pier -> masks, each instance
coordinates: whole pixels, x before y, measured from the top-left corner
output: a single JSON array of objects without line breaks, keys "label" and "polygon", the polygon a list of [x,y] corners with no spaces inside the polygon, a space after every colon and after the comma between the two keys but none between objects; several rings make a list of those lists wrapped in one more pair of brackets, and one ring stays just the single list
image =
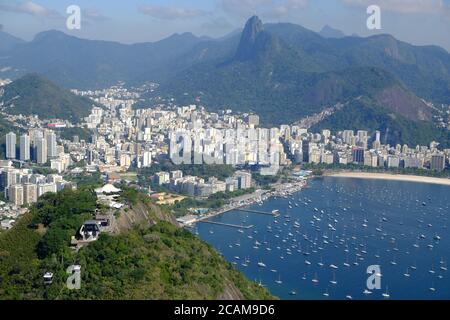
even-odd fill
[{"label": "pier", "polygon": [[235,211],[239,211],[243,212],[254,213],[258,214],[267,215],[275,217],[277,217],[281,214],[277,213],[268,212],[256,210],[249,209],[237,208],[236,207]]},{"label": "pier", "polygon": [[199,221],[197,222],[212,224],[224,226],[241,229],[249,229],[253,228],[254,225],[245,226],[241,225],[230,224],[226,223],[203,220],[204,221]]}]

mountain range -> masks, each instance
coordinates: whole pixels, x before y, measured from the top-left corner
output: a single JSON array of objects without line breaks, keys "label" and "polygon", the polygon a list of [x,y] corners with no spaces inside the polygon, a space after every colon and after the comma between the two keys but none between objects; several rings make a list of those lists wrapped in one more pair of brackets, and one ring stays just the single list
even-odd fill
[{"label": "mountain range", "polygon": [[0,54],[4,52],[6,52],[10,51],[18,45],[21,44],[25,43],[25,41],[21,39],[2,31],[0,31]]},{"label": "mountain range", "polygon": [[346,36],[343,32],[328,25],[325,25],[321,30],[319,33],[322,37],[327,38],[343,38]]},{"label": "mountain range", "polygon": [[[30,42],[15,44],[4,56],[0,63],[1,77],[7,76],[16,78],[30,72],[37,72],[67,88],[93,89],[106,87],[124,80],[130,87],[151,80],[161,84],[157,95],[175,97],[179,103],[191,103],[198,100],[212,111],[228,107],[238,111],[252,111],[260,113],[264,125],[277,125],[281,123],[291,123],[305,116],[316,113],[331,105],[353,101],[361,96],[366,103],[364,107],[389,116],[394,121],[409,121],[415,124],[431,122],[432,110],[422,99],[437,103],[448,103],[450,99],[450,54],[438,46],[416,46],[400,41],[389,35],[379,35],[368,37],[346,36],[338,30],[326,26],[318,34],[299,25],[287,23],[264,23],[256,16],[249,19],[242,32],[234,32],[220,39],[197,37],[189,33],[177,34],[158,42],[127,45],[114,42],[81,39],[56,31],[41,32]],[[330,129],[341,130],[341,126],[331,125]]]}]

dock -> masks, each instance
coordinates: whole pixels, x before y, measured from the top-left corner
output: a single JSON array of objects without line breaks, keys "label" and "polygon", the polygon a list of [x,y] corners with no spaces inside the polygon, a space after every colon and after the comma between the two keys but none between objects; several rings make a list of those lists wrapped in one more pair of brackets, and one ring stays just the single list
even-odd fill
[{"label": "dock", "polygon": [[246,209],[240,208],[236,208],[235,211],[239,211],[243,212],[254,213],[258,214],[267,215],[275,217],[277,217],[281,214],[277,213],[267,212],[258,210]]},{"label": "dock", "polygon": [[205,220],[201,221],[199,221],[197,222],[212,224],[224,226],[241,229],[249,229],[253,228],[254,225],[243,226],[243,225],[228,224],[228,223],[217,222]]}]

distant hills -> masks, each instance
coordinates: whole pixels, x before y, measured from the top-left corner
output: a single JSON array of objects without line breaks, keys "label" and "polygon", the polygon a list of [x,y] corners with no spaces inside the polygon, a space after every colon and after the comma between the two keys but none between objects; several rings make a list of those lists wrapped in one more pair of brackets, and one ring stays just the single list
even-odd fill
[{"label": "distant hills", "polygon": [[37,74],[29,74],[3,87],[4,91],[0,98],[3,103],[3,107],[6,112],[10,114],[37,115],[41,118],[48,119],[54,118],[71,120],[73,122],[77,122],[88,115],[94,103],[88,98],[77,96],[66,89],[61,88],[49,80]]},{"label": "distant hills", "polygon": [[[195,36],[190,33],[176,34],[157,42],[127,45],[114,42],[82,39],[53,30],[40,33],[30,42],[21,42],[11,47],[0,61],[0,69],[10,66],[11,70],[0,73],[2,77],[8,76],[16,78],[27,73],[36,72],[67,88],[93,89],[107,87],[121,80],[131,85],[150,80],[168,83],[175,77],[192,67],[201,68],[203,63],[208,62],[222,63],[233,58],[237,51],[241,36],[238,31],[217,40]],[[445,50],[436,46],[414,46],[396,39],[389,35],[378,35],[370,37],[342,37],[341,32],[326,26],[319,34],[299,25],[288,23],[277,23],[263,24],[265,37],[269,34],[284,42],[286,46],[295,51],[318,72],[338,71],[353,67],[375,67],[390,71],[419,97],[443,103],[450,101],[450,54]]]},{"label": "distant hills", "polygon": [[2,31],[0,31],[0,54],[4,52],[7,52],[11,50],[17,46],[17,45],[25,43],[25,41],[21,39]]},{"label": "distant hills", "polygon": [[322,37],[327,38],[342,38],[346,36],[343,32],[328,25],[325,25],[321,30],[319,33]]},{"label": "distant hills", "polygon": [[17,77],[30,72],[37,72],[67,88],[91,89],[108,87],[120,80],[131,86],[151,80],[161,84],[157,95],[175,97],[179,103],[191,103],[198,100],[213,111],[227,107],[239,111],[254,111],[260,114],[265,125],[274,125],[293,122],[338,102],[345,103],[360,97],[370,100],[371,108],[405,121],[431,121],[432,111],[421,98],[437,103],[450,103],[450,54],[438,46],[415,46],[398,40],[389,35],[379,35],[368,37],[347,36],[334,28],[326,26],[318,33],[292,23],[273,23],[265,24],[257,17],[251,17],[241,32],[234,32],[219,39],[197,37],[189,33],[177,34],[158,42],[127,45],[114,42],[81,39],[56,31],[41,32],[31,42],[19,43],[9,50],[0,61],[0,69],[9,67],[1,76]]},{"label": "distant hills", "polygon": [[114,42],[104,41],[87,40],[68,35],[59,31],[52,30],[40,33],[31,41],[15,47],[9,51],[9,55],[0,62],[0,67],[10,67],[16,71],[6,72],[4,76],[22,76],[31,72],[36,72],[67,88],[91,89],[108,87],[115,84],[119,81],[138,83],[149,80],[160,80],[162,74],[171,70],[171,63],[193,47],[197,43],[205,40],[196,37],[189,33],[175,35],[155,43],[142,43],[130,45],[126,45]]}]

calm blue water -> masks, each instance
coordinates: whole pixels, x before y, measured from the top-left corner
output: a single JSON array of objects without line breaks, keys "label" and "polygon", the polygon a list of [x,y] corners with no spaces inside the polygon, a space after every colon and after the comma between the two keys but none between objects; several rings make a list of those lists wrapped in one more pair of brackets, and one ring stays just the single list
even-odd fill
[{"label": "calm blue water", "polygon": [[[214,221],[242,225],[255,225],[250,229],[245,229],[242,234],[239,229],[204,223],[199,223],[196,227],[200,237],[212,245],[249,278],[262,283],[275,295],[283,299],[345,299],[348,294],[354,299],[383,299],[382,294],[388,292],[391,299],[450,299],[450,271],[445,271],[450,261],[450,238],[448,226],[450,187],[437,185],[392,181],[326,177],[310,181],[308,188],[286,199],[280,198],[269,200],[262,205],[255,205],[250,208],[270,212],[277,208],[281,214],[278,218],[251,213],[233,211],[211,219]],[[381,265],[381,290],[371,290],[372,294],[365,294],[367,275],[366,270],[369,265]],[[267,267],[257,266],[262,261]],[[438,235],[442,240],[434,239]],[[291,201],[292,209],[288,208]],[[297,295],[291,295],[294,290]],[[314,284],[313,279],[319,280]],[[244,266],[246,259],[248,266]]]}]

